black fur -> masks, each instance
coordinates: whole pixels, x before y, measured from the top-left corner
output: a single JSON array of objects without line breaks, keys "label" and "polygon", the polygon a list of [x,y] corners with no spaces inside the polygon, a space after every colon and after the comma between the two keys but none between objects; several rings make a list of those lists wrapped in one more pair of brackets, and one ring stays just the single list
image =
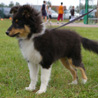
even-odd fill
[{"label": "black fur", "polygon": [[[42,31],[43,27],[42,22],[43,24],[41,17],[41,13],[40,13],[33,8],[29,5],[24,5],[22,6],[18,6],[12,7],[10,12],[13,13],[13,18],[12,25],[9,30],[8,28],[8,31],[11,31],[12,28],[16,28],[14,29],[20,28],[24,28],[24,24],[25,25],[29,26],[31,31],[28,35],[27,38],[30,39],[30,36],[31,38],[32,34],[39,33]],[[16,21],[16,20],[18,20],[17,24]]]},{"label": "black fur", "polygon": [[92,51],[98,54],[98,42],[91,40],[90,40],[86,38],[82,38],[82,44],[84,48],[90,51]]},{"label": "black fur", "polygon": [[74,65],[79,66],[81,62],[81,37],[79,35],[72,31],[68,30],[55,30],[51,31],[47,29],[45,32],[45,34],[39,37],[34,38],[34,43],[35,47],[39,52],[40,50],[41,56],[42,54],[43,59],[41,63],[42,66],[46,68],[49,68],[52,63],[57,60],[61,58],[68,57],[68,58],[72,58],[73,62]]},{"label": "black fur", "polygon": [[20,6],[15,6],[11,8],[10,13],[15,14],[18,10]]},{"label": "black fur", "polygon": [[20,8],[19,8],[17,13],[13,16],[13,21],[17,19],[21,21],[23,24],[24,26],[24,24],[29,26],[31,30],[31,32],[28,36],[29,39],[32,35],[32,34],[36,33],[40,33],[42,31],[43,25],[40,25],[43,23],[41,18],[41,14],[35,10],[35,9],[28,5],[22,5],[24,6],[20,6]]},{"label": "black fur", "polygon": [[[39,51],[42,56],[43,59],[42,60],[40,63],[44,68],[49,68],[52,63],[57,60],[61,58],[68,57],[66,58],[71,58],[72,60],[73,65],[78,66],[76,67],[81,66],[83,67],[81,56],[81,44],[83,44],[83,47],[88,50],[91,51],[92,51],[98,54],[98,43],[88,39],[82,37],[76,33],[76,32],[64,29],[52,30],[46,29],[44,34],[34,38],[35,39],[32,39],[34,42],[35,49]],[[12,27],[16,28],[15,27],[15,20],[18,19],[19,21],[17,29],[22,27],[23,29],[24,25],[26,25],[30,27],[30,33],[28,35],[26,40],[29,40],[33,34],[37,34],[41,32],[43,28],[42,21],[40,13],[38,13],[35,9],[28,5],[22,5],[24,6],[20,6],[17,12],[14,14],[13,19]]]},{"label": "black fur", "polygon": [[79,66],[81,66],[81,43],[82,43],[84,48],[88,50],[92,51],[96,53],[98,53],[98,43],[88,39],[82,37],[75,32],[74,31],[66,30],[62,29],[64,30],[53,30],[51,31],[47,29],[45,32],[45,34],[39,37],[34,38],[34,43],[35,47],[39,52],[40,50],[41,56],[42,54],[43,59],[41,63],[42,66],[46,68],[49,68],[52,63],[57,60],[64,57],[71,58],[73,62],[74,65],[78,67]]}]

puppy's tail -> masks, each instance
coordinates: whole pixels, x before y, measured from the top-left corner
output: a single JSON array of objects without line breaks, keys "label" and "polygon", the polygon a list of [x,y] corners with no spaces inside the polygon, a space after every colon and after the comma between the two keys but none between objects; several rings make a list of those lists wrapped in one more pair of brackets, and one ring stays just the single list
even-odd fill
[{"label": "puppy's tail", "polygon": [[96,41],[85,38],[82,37],[81,40],[82,44],[84,48],[90,51],[92,51],[98,54],[98,42]]}]

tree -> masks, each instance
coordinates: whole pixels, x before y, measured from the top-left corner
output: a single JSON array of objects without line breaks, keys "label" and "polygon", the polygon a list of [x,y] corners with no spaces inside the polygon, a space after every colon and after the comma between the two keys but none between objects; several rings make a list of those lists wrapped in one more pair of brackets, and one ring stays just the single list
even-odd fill
[{"label": "tree", "polygon": [[9,5],[9,7],[13,7],[14,5],[13,1],[11,1]]},{"label": "tree", "polygon": [[85,4],[80,3],[79,8],[80,6],[80,10],[83,9],[85,9]]},{"label": "tree", "polygon": [[82,9],[85,9],[85,4],[84,6],[81,2],[79,6],[76,6],[75,11],[79,13]]},{"label": "tree", "polygon": [[77,5],[75,10],[78,14],[80,11],[80,7],[78,6]]},{"label": "tree", "polygon": [[72,6],[69,6],[69,10],[73,9],[72,8]]},{"label": "tree", "polygon": [[0,7],[4,7],[5,5],[6,4],[2,3],[1,2]]},{"label": "tree", "polygon": [[[98,18],[98,7],[97,10],[95,13],[95,17]],[[97,2],[97,8],[98,6],[98,0]],[[98,19],[96,22],[98,23]]]},{"label": "tree", "polygon": [[50,6],[51,4],[51,2],[49,1],[47,1],[47,5]]},{"label": "tree", "polygon": [[98,0],[97,2],[97,13],[98,11]]},{"label": "tree", "polygon": [[19,6],[20,5],[19,2],[16,2],[15,6]]}]

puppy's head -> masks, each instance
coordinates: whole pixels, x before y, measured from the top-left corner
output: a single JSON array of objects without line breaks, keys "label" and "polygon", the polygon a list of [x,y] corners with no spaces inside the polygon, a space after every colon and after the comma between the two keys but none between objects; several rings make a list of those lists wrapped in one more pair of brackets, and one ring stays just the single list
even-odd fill
[{"label": "puppy's head", "polygon": [[[42,23],[41,14],[34,9],[34,8],[29,5],[22,5],[24,6],[19,6],[16,11],[14,9],[13,21],[12,19],[12,24],[8,29],[6,33],[8,35],[12,37],[25,38],[30,38],[33,34],[40,33],[42,31],[43,27]],[[13,10],[12,11],[13,13]]]}]

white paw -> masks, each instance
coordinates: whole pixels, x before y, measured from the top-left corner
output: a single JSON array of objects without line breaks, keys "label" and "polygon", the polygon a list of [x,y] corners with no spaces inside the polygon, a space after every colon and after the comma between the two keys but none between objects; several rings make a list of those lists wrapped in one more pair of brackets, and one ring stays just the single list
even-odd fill
[{"label": "white paw", "polygon": [[73,84],[77,85],[75,84],[78,84],[77,80],[75,80],[70,83],[69,84],[69,85]]},{"label": "white paw", "polygon": [[41,94],[46,92],[46,90],[39,90],[35,93],[37,94]]},{"label": "white paw", "polygon": [[32,87],[31,87],[25,87],[25,90],[30,91],[32,91],[36,89]]},{"label": "white paw", "polygon": [[85,84],[86,84],[87,80],[88,79],[82,79],[82,83]]}]

